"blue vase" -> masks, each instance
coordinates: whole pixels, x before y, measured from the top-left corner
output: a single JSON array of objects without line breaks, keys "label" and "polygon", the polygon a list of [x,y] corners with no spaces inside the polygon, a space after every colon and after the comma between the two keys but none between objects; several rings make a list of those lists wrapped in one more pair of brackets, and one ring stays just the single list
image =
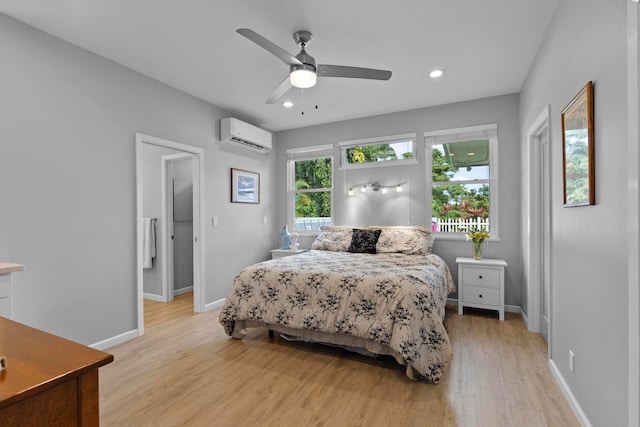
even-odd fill
[{"label": "blue vase", "polygon": [[286,225],[285,225],[280,233],[279,232],[278,238],[280,249],[289,249],[291,244],[291,236],[288,230],[288,226]]}]

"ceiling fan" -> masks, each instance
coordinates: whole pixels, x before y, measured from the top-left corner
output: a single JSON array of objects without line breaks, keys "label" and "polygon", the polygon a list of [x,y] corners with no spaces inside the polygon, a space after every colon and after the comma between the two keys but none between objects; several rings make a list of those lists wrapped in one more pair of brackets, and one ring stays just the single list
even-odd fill
[{"label": "ceiling fan", "polygon": [[302,48],[296,56],[292,55],[272,42],[250,29],[243,28],[235,30],[241,35],[247,38],[274,55],[290,67],[290,73],[265,102],[269,104],[276,103],[291,87],[308,88],[315,86],[317,77],[339,77],[384,80],[389,80],[392,75],[391,71],[367,68],[336,65],[316,64],[315,59],[305,51],[311,40],[312,34],[308,31],[298,31],[293,34],[294,41]]}]

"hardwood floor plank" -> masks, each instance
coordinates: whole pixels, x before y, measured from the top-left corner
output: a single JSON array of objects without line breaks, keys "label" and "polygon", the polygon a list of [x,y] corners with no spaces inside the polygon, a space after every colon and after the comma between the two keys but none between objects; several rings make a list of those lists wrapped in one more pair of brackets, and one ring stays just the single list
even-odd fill
[{"label": "hardwood floor plank", "polygon": [[101,369],[101,421],[104,426],[186,425],[193,426],[390,426],[579,426],[577,421],[547,366],[546,345],[539,334],[529,333],[518,315],[508,312],[504,323],[488,312],[466,309],[464,316],[459,316],[454,306],[447,309],[447,327],[452,343],[454,357],[439,385],[410,381],[404,374],[404,368],[390,358],[378,360],[336,348],[307,343],[289,342],[277,336],[270,339],[264,330],[254,329],[241,341],[228,338],[217,321],[218,310],[194,315],[191,293],[171,303],[145,303],[146,335],[110,349],[116,360]]}]

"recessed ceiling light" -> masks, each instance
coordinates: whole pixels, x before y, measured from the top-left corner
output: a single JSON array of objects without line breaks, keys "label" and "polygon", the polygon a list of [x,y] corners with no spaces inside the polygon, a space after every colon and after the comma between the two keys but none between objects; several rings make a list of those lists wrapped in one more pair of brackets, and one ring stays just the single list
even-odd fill
[{"label": "recessed ceiling light", "polygon": [[440,69],[435,69],[429,73],[429,76],[432,78],[436,78],[441,77],[444,73],[444,71]]},{"label": "recessed ceiling light", "polygon": [[294,105],[293,104],[291,101],[284,101],[283,104],[284,107],[286,108],[290,108]]}]

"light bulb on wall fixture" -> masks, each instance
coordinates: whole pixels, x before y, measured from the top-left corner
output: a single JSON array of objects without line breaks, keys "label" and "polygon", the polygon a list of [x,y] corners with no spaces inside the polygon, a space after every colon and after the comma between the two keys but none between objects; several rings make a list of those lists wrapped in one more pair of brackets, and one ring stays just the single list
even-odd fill
[{"label": "light bulb on wall fixture", "polygon": [[401,184],[398,184],[396,188],[396,192],[402,192],[402,189]]},{"label": "light bulb on wall fixture", "polygon": [[366,185],[363,185],[360,190],[362,193],[366,192]]},{"label": "light bulb on wall fixture", "polygon": [[388,193],[387,192],[387,188],[386,187],[382,187],[381,189],[381,193],[384,194]]}]

